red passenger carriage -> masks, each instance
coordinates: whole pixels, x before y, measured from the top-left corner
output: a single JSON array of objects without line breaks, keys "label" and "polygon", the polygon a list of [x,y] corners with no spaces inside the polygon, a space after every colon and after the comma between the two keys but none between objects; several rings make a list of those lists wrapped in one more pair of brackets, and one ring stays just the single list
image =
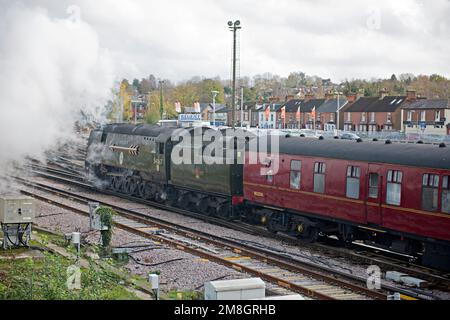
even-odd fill
[{"label": "red passenger carriage", "polygon": [[[306,240],[313,241],[320,235],[335,235],[345,242],[359,239],[377,243],[394,250],[410,254],[423,254],[422,263],[450,270],[450,148],[444,146],[373,142],[362,142],[280,137],[279,154],[260,154],[261,164],[246,164],[244,168],[244,195],[250,220],[264,222],[270,230],[290,233]],[[261,175],[261,169],[267,166],[268,160],[275,161],[278,156],[279,170],[275,174]]]}]

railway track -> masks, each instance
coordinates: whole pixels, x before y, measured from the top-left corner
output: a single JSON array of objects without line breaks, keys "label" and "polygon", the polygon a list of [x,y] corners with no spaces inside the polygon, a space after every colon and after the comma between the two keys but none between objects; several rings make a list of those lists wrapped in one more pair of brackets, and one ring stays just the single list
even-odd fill
[{"label": "railway track", "polygon": [[[48,202],[79,214],[88,215],[88,210],[83,210],[76,206],[60,202],[61,198],[86,205],[93,200],[113,208],[118,214],[115,222],[117,227],[143,237],[157,241],[200,257],[261,278],[266,281],[289,291],[299,293],[313,299],[336,300],[387,299],[387,293],[367,289],[364,279],[348,279],[344,280],[330,270],[321,269],[316,266],[307,265],[291,257],[279,254],[239,242],[206,233],[180,225],[176,225],[126,208],[102,201],[92,196],[88,197],[78,194],[39,183],[34,183],[23,180],[20,182],[34,189],[33,191],[23,189],[22,192],[39,200]],[[38,193],[37,190],[46,194]]]},{"label": "railway track", "polygon": [[[294,245],[300,245],[324,253],[324,254],[339,257],[344,257],[358,263],[363,263],[369,265],[376,265],[385,270],[389,270],[398,271],[427,281],[430,287],[446,291],[450,291],[450,279],[449,275],[436,270],[413,264],[405,260],[396,259],[379,253],[373,248],[360,246],[355,244],[350,249],[332,246],[321,243],[305,244],[294,238],[283,234],[274,234],[263,228],[247,224],[227,221],[210,216],[206,216],[190,211],[172,207],[155,202],[142,199],[106,190],[100,192],[110,195],[145,204],[160,209],[167,210],[219,225],[225,227],[255,235],[277,239],[286,243]],[[61,175],[60,170],[41,166],[40,169],[48,171],[47,173],[39,170],[33,170],[34,173],[43,177],[74,185],[86,189],[98,192],[98,190],[90,185],[80,181],[81,174],[66,173]],[[386,286],[386,290],[393,290],[393,287]],[[419,289],[417,295],[418,298],[422,295]],[[347,273],[342,272],[341,276],[347,275]]]}]

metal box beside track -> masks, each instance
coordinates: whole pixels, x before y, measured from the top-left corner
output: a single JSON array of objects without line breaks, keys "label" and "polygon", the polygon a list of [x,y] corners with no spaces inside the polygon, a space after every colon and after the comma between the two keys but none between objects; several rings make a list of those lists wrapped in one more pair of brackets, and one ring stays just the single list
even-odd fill
[{"label": "metal box beside track", "polygon": [[249,278],[247,279],[243,279],[227,280],[206,282],[204,286],[205,290],[204,296],[205,300],[238,300],[261,299],[265,298],[265,283],[259,278]]},{"label": "metal box beside track", "polygon": [[0,224],[28,224],[34,222],[35,214],[35,204],[33,198],[20,195],[0,195]]}]

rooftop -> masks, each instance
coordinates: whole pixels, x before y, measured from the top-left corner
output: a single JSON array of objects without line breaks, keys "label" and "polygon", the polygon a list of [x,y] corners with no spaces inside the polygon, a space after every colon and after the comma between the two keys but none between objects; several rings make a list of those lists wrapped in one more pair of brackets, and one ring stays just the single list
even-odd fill
[{"label": "rooftop", "polygon": [[[338,99],[336,98],[332,98],[334,99],[329,99],[324,102],[319,108],[317,111],[321,113],[328,112],[337,112],[338,106]],[[348,103],[347,99],[345,98],[340,98],[339,101],[339,109],[340,109]]]},{"label": "rooftop", "polygon": [[420,99],[406,104],[401,108],[403,109],[445,109],[450,108],[450,101],[447,99]]},{"label": "rooftop", "polygon": [[346,109],[345,112],[395,112],[398,108],[402,107],[403,104],[406,100],[406,96],[387,96],[381,99],[378,97],[362,97],[360,98]]}]

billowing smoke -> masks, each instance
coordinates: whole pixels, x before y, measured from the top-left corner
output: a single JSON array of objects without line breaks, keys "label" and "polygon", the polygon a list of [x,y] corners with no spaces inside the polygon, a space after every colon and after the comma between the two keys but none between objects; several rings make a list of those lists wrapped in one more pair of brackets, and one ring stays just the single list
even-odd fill
[{"label": "billowing smoke", "polygon": [[101,48],[95,30],[84,22],[77,7],[69,7],[66,17],[55,18],[50,16],[44,9],[36,7],[27,7],[7,1],[0,11],[0,173],[12,162],[21,161],[25,156],[40,157],[45,150],[69,138],[73,133],[74,121],[79,117],[81,108],[92,114],[98,113],[98,108],[104,105],[110,94],[110,90],[114,82],[111,60],[107,51]]}]

